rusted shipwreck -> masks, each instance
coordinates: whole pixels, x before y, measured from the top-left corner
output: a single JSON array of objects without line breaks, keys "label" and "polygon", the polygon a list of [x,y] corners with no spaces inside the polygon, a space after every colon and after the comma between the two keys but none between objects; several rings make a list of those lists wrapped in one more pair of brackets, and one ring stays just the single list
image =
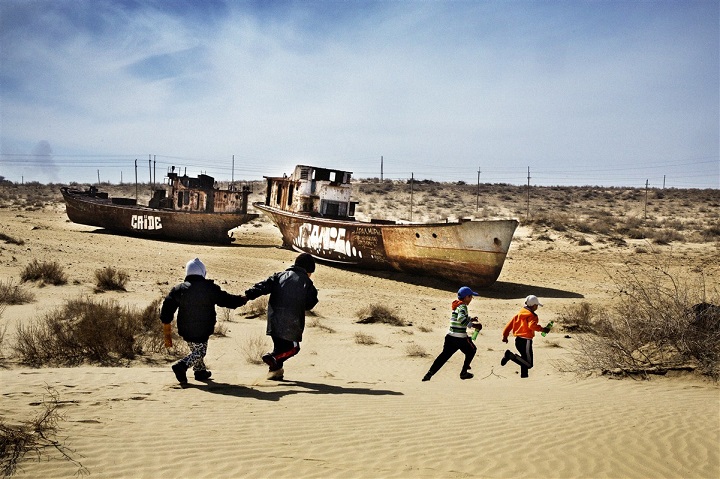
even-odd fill
[{"label": "rusted shipwreck", "polygon": [[149,238],[214,243],[230,243],[233,239],[229,231],[258,217],[258,213],[247,213],[249,188],[245,186],[240,189],[220,189],[215,187],[214,178],[206,175],[200,175],[196,178],[177,174],[173,168],[166,176],[164,188],[155,189],[147,206],[139,205],[136,198],[112,197],[94,187],[81,191],[65,187],[61,189],[68,217],[72,222],[103,228],[111,232]]},{"label": "rusted shipwreck", "polygon": [[357,202],[351,200],[351,172],[298,165],[291,176],[266,177],[267,191],[265,203],[253,203],[254,207],[268,215],[280,230],[284,246],[298,251],[310,253],[317,258],[325,261],[371,269],[392,270],[432,277],[438,277],[475,287],[488,286],[495,282],[500,274],[518,221],[514,219],[484,220],[462,220],[444,223],[402,224],[386,220],[359,221],[354,218]]}]

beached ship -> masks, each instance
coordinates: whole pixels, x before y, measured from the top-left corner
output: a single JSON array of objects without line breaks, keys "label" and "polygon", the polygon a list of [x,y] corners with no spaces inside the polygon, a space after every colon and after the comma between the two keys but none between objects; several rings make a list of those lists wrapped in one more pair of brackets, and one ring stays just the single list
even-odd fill
[{"label": "beached ship", "polygon": [[229,231],[258,217],[258,213],[247,213],[249,189],[246,185],[238,190],[233,188],[227,189],[216,188],[214,178],[206,175],[200,175],[196,178],[177,174],[173,169],[167,175],[164,187],[154,190],[148,205],[139,205],[136,198],[112,197],[94,187],[81,191],[65,187],[61,188],[68,218],[76,223],[103,228],[111,232],[148,238],[215,243],[230,243],[233,239]]},{"label": "beached ship", "polygon": [[484,220],[471,220],[461,219],[456,222],[434,223],[401,223],[385,220],[357,221],[354,216],[357,202],[351,200],[351,172],[298,165],[291,176],[266,177],[267,190],[265,203],[253,203],[254,207],[268,215],[280,230],[284,246],[302,252],[306,252],[321,260],[364,268],[398,271],[432,277],[438,277],[475,287],[492,285],[500,275],[518,221],[514,219]]}]

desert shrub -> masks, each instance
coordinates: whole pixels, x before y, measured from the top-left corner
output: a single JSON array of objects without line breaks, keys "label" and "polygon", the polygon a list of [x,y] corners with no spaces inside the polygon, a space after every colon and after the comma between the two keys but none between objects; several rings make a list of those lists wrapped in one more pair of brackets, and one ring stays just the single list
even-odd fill
[{"label": "desert shrub", "polygon": [[244,339],[240,345],[240,349],[247,363],[252,364],[259,364],[263,363],[262,356],[267,350],[266,341],[265,336],[258,334]]},{"label": "desert shrub", "polygon": [[316,328],[328,333],[335,333],[336,331],[332,328],[322,323],[319,317],[312,317],[312,318],[307,324],[308,327],[312,328]]},{"label": "desert shrub", "polygon": [[616,305],[593,316],[593,308],[584,308],[583,314],[588,320],[593,333],[578,335],[578,347],[574,354],[576,371],[580,372],[601,371],[605,373],[647,375],[653,373],[664,373],[670,370],[696,370],[715,379],[720,379],[720,307],[707,308],[711,313],[704,316],[697,313],[698,305],[707,303],[703,277],[692,276],[682,271],[674,271],[656,262],[630,266],[611,277],[618,290]]},{"label": "desert shrub", "polygon": [[31,263],[29,263],[21,273],[21,282],[34,281],[40,281],[44,284],[62,285],[67,283],[67,278],[61,266],[56,262],[43,262],[41,263],[34,259]]},{"label": "desert shrub", "polygon": [[581,237],[578,241],[578,245],[581,246],[590,246],[593,244],[584,237]]},{"label": "desert shrub", "polygon": [[5,241],[5,243],[9,244],[24,245],[24,240],[14,238],[4,233],[0,233],[0,240]]},{"label": "desert shrub", "polygon": [[669,229],[662,229],[649,235],[649,236],[655,244],[666,245],[674,241],[684,242],[685,238],[682,234],[676,231]]},{"label": "desert shrub", "polygon": [[565,306],[558,315],[558,322],[561,323],[564,330],[570,332],[590,332],[594,331],[594,324],[602,313],[602,310],[598,310],[589,303],[582,302],[577,305]]},{"label": "desert shrub", "polygon": [[374,337],[368,334],[361,332],[356,332],[354,335],[354,340],[356,344],[365,345],[371,345],[378,344]]},{"label": "desert shrub", "polygon": [[146,352],[157,352],[162,350],[163,343],[159,317],[158,300],[141,311],[121,306],[113,301],[95,301],[88,299],[74,299],[46,314],[37,321],[17,325],[16,342],[13,346],[15,353],[22,362],[33,366],[54,365],[75,365],[87,362],[109,365],[119,364]]},{"label": "desert shrub", "polygon": [[386,306],[379,304],[373,304],[366,306],[356,312],[356,316],[360,319],[356,322],[362,324],[377,323],[382,323],[397,326],[404,326],[408,325],[396,314],[396,312]]},{"label": "desert shrub", "polygon": [[267,313],[269,297],[267,296],[262,296],[249,302],[241,308],[241,314],[248,318],[256,318],[264,316]]},{"label": "desert shrub", "polygon": [[714,241],[720,239],[720,225],[711,225],[702,230],[701,233],[702,236],[705,241]]},{"label": "desert shrub", "polygon": [[221,319],[216,322],[215,327],[213,333],[214,336],[222,337],[226,337],[228,332],[228,328],[227,323],[223,320]]},{"label": "desert shrub", "polygon": [[20,285],[15,285],[13,280],[11,278],[4,281],[0,281],[0,304],[7,305],[17,305],[32,302],[35,298],[33,293],[27,290]]},{"label": "desert shrub", "polygon": [[78,467],[79,475],[90,473],[83,465],[71,456],[72,452],[59,441],[53,438],[57,431],[57,424],[62,418],[58,411],[60,406],[59,397],[55,390],[48,387],[48,394],[42,401],[43,410],[33,419],[14,425],[8,424],[0,417],[0,471],[4,477],[11,477],[16,471],[19,463],[23,461],[28,452],[39,461],[43,457],[49,459],[48,451],[57,451],[66,460],[70,461]]},{"label": "desert shrub", "polygon": [[405,347],[405,351],[408,357],[417,357],[424,358],[430,356],[422,346],[415,343],[410,343]]},{"label": "desert shrub", "polygon": [[110,267],[105,267],[95,271],[96,285],[97,289],[101,291],[110,291],[114,290],[125,291],[125,286],[129,278],[129,276],[127,272]]}]

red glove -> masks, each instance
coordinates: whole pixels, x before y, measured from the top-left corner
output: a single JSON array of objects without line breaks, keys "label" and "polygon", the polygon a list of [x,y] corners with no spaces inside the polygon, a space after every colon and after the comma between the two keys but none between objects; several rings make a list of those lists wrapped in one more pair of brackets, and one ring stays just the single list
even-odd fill
[{"label": "red glove", "polygon": [[163,324],[163,328],[164,344],[166,348],[169,348],[173,346],[172,339],[171,324],[167,323],[169,324]]}]

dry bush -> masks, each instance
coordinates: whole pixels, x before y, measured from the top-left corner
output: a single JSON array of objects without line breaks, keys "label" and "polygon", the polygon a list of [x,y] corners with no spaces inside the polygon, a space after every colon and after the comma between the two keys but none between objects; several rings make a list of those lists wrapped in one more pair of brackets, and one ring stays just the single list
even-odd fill
[{"label": "dry bush", "polygon": [[5,305],[18,305],[28,303],[34,301],[35,297],[33,293],[27,290],[20,285],[15,285],[13,280],[10,278],[5,281],[0,281],[0,304]]},{"label": "dry bush", "polygon": [[356,322],[360,324],[381,323],[397,326],[408,326],[396,313],[396,312],[386,306],[379,304],[372,304],[367,306],[366,306],[356,312],[356,316],[360,319]]},{"label": "dry bush", "polygon": [[102,291],[126,291],[125,286],[129,278],[129,274],[122,270],[117,270],[112,267],[105,267],[95,271],[96,285],[97,290]]},{"label": "dry bush", "polygon": [[417,357],[424,358],[430,356],[423,347],[415,343],[410,343],[405,347],[405,351],[408,357]]},{"label": "dry bush", "polygon": [[569,332],[593,332],[595,322],[606,313],[602,309],[598,310],[597,308],[586,302],[582,302],[577,305],[564,307],[558,315],[558,322],[562,324],[563,330]]},{"label": "dry bush", "polygon": [[213,333],[214,336],[222,337],[226,337],[228,332],[228,328],[227,323],[223,320],[221,319],[216,322]]},{"label": "dry bush", "polygon": [[67,278],[61,266],[56,262],[43,262],[41,263],[34,259],[31,263],[29,263],[21,273],[21,282],[34,281],[41,281],[42,284],[62,285],[67,283]]},{"label": "dry bush", "polygon": [[14,238],[4,233],[0,233],[0,240],[5,241],[5,243],[10,244],[23,245],[25,244],[24,240]]},{"label": "dry bush", "polygon": [[240,349],[247,363],[252,364],[263,364],[262,356],[267,350],[267,343],[266,336],[261,335],[257,335],[245,338],[240,345]]},{"label": "dry bush", "polygon": [[44,459],[50,460],[47,450],[56,450],[64,459],[78,466],[78,475],[89,474],[88,470],[79,462],[71,456],[71,451],[60,442],[52,437],[57,433],[57,424],[63,418],[57,413],[60,406],[57,393],[53,388],[47,387],[48,394],[42,401],[43,411],[31,420],[22,422],[16,425],[7,424],[4,419],[0,418],[0,470],[5,478],[14,475],[19,465],[29,452],[39,460]]},{"label": "dry bush", "polygon": [[365,345],[371,345],[378,344],[374,337],[368,334],[361,332],[356,332],[354,335],[354,340],[356,344]]},{"label": "dry bush", "polygon": [[324,331],[328,333],[335,333],[336,331],[332,328],[328,326],[321,322],[319,317],[313,317],[313,319],[307,323],[307,326],[311,328],[316,328]]},{"label": "dry bush", "polygon": [[134,358],[139,354],[162,351],[163,341],[159,317],[159,299],[141,311],[121,306],[113,301],[102,301],[96,302],[90,299],[67,300],[66,304],[44,315],[40,320],[18,325],[16,335],[16,342],[13,346],[15,353],[22,362],[33,366],[54,365],[76,365],[86,362],[96,363],[104,365],[115,365]]},{"label": "dry bush", "polygon": [[[578,347],[574,354],[576,364],[570,368],[578,372],[600,372],[613,374],[663,374],[670,370],[695,370],[716,380],[720,379],[720,307],[707,307],[708,313],[699,314],[700,304],[711,304],[707,297],[703,278],[674,270],[656,262],[631,266],[611,277],[618,290],[618,299],[614,307],[594,316],[592,309],[582,309],[593,333],[578,335]],[[717,291],[713,299],[717,302]]]},{"label": "dry bush", "polygon": [[241,314],[248,318],[256,318],[261,317],[266,315],[268,307],[269,297],[267,296],[262,296],[249,302],[244,306],[240,310]]}]

